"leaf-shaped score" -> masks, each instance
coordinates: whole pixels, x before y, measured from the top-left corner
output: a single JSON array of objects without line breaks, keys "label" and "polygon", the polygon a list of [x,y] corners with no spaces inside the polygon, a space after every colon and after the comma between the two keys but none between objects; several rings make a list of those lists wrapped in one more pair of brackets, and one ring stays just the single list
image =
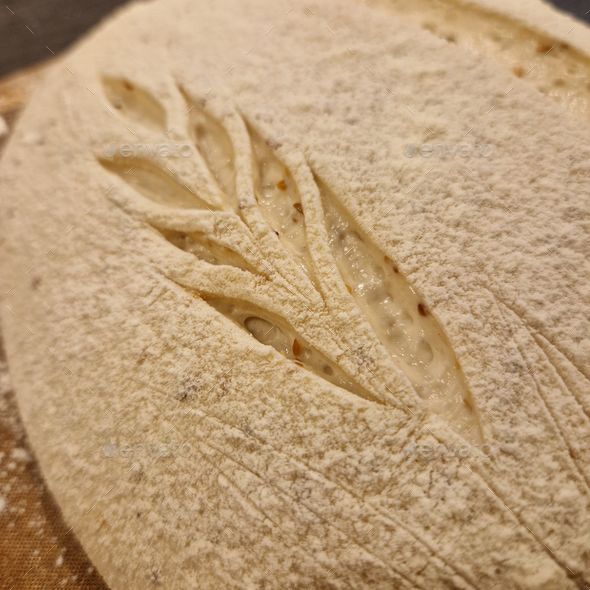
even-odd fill
[{"label": "leaf-shaped score", "polygon": [[[252,149],[252,179],[256,201],[263,218],[289,252],[303,265],[313,280],[311,263],[306,236],[304,212],[297,186],[287,166],[280,160],[267,143],[252,127],[247,126]],[[193,99],[185,89],[179,87],[187,105],[189,121],[189,132],[199,152],[207,164],[212,175],[225,195],[228,209],[237,211],[235,156],[231,138],[221,123],[208,113],[198,101]]]},{"label": "leaf-shaped score", "polygon": [[279,318],[274,318],[266,311],[250,308],[246,304],[234,301],[205,297],[206,301],[219,312],[233,321],[248,332],[261,343],[272,347],[285,357],[331,383],[367,399],[377,401],[375,397],[351,379],[334,363],[296,334],[292,328]]},{"label": "leaf-shaped score", "polygon": [[103,88],[105,95],[113,108],[126,118],[134,122],[137,122],[153,130],[161,132],[165,132],[166,128],[166,112],[160,104],[150,93],[131,82],[125,79],[106,76],[102,79]]},{"label": "leaf-shaped score", "polygon": [[212,209],[211,205],[205,202],[188,187],[180,183],[170,174],[145,159],[116,157],[112,159],[100,158],[99,162],[108,171],[118,176],[131,187],[148,199],[160,205],[176,208]]},{"label": "leaf-shaped score", "polygon": [[233,146],[228,133],[222,125],[194,100],[190,96],[183,88],[178,87],[187,105],[189,124],[189,133],[197,149],[209,168],[211,174],[226,198],[226,202],[228,210],[237,210],[236,181],[234,154]]},{"label": "leaf-shaped score", "polygon": [[211,264],[220,265],[229,265],[257,274],[257,270],[251,265],[239,254],[217,243],[203,234],[192,232],[191,233],[169,230],[159,228],[160,233],[164,236],[166,240],[178,248],[193,255],[202,260]]},{"label": "leaf-shaped score", "polygon": [[422,299],[392,261],[381,253],[378,249],[337,202],[335,197],[320,180],[316,179],[320,190],[330,244],[336,264],[347,288],[373,329],[378,338],[390,353],[395,363],[406,375],[420,396],[427,401],[430,410],[448,420],[466,438],[473,441],[481,441],[481,434],[472,397],[454,352],[443,330]]},{"label": "leaf-shaped score", "polygon": [[[319,377],[366,399],[380,401],[380,397],[361,386],[323,352],[319,343],[305,342],[291,326],[298,325],[304,333],[314,333],[304,323],[330,322],[326,332],[336,335],[342,326],[335,317],[332,325],[330,308],[310,309],[306,300],[299,303],[310,312],[293,323],[287,315],[278,317],[265,309],[252,308],[252,287],[265,289],[264,284],[272,284],[274,296],[283,292],[285,301],[301,296],[293,288],[286,289],[282,265],[295,261],[302,265],[317,289],[325,279],[313,274],[304,212],[298,187],[292,174],[267,142],[250,126],[243,124],[249,135],[252,149],[252,184],[255,199],[249,205],[256,210],[254,224],[264,223],[279,236],[272,247],[280,254],[261,282],[251,282],[252,276],[263,277],[247,261],[248,257],[238,248],[229,249],[206,230],[187,232],[169,223],[159,231],[169,242],[212,265],[234,266],[246,271],[243,276],[235,275],[231,298],[215,287],[215,273],[208,273],[209,287],[199,289],[199,281],[189,284],[212,306],[262,343],[271,346],[281,354]],[[430,410],[443,418],[468,441],[481,441],[481,431],[471,395],[456,357],[442,328],[409,282],[398,269],[360,229],[328,187],[316,178],[319,191],[318,211],[323,210],[326,231],[336,270],[350,293],[350,312],[355,305],[372,329],[376,340],[389,352],[393,363],[403,373]],[[245,231],[254,231],[247,214],[238,207],[234,148],[230,135],[223,125],[181,89],[188,108],[188,132],[226,199],[222,209],[237,214]],[[178,210],[212,208],[190,189],[150,162],[137,159],[102,159],[101,164],[150,201]],[[357,334],[359,342],[371,333]],[[365,375],[365,380],[369,383],[374,375]],[[122,113],[128,114],[134,109],[121,109]],[[262,256],[264,266],[270,265]]]},{"label": "leaf-shaped score", "polygon": [[289,170],[279,159],[261,136],[250,127],[249,131],[253,153],[253,163],[254,185],[256,200],[264,217],[285,247],[301,261],[311,277],[313,273],[309,255],[305,224],[304,212],[297,186]]}]

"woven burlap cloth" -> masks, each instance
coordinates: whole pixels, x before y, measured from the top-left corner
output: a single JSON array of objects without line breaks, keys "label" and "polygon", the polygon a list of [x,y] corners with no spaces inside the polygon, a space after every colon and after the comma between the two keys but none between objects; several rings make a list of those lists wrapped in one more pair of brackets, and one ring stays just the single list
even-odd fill
[{"label": "woven burlap cloth", "polygon": [[40,471],[29,446],[19,414],[0,340],[0,589],[37,589],[41,590],[64,589],[107,590],[107,587],[88,559],[69,527],[64,523],[58,507],[44,484]]}]

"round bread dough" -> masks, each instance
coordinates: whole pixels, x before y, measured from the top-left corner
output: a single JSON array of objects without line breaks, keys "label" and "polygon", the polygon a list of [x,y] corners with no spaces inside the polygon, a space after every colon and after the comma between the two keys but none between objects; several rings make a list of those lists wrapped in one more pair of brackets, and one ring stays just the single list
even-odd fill
[{"label": "round bread dough", "polygon": [[[348,0],[288,4],[249,0],[169,0],[127,7],[54,65],[20,120],[0,163],[3,197],[0,203],[2,322],[11,374],[30,441],[62,514],[111,588],[230,589],[575,589],[590,584],[589,208],[590,170],[588,59],[588,31],[537,2],[497,15],[498,39],[485,27],[494,3],[435,3],[445,9],[445,27],[434,27],[406,2],[373,0],[370,6]],[[558,67],[564,84],[552,85]]]}]

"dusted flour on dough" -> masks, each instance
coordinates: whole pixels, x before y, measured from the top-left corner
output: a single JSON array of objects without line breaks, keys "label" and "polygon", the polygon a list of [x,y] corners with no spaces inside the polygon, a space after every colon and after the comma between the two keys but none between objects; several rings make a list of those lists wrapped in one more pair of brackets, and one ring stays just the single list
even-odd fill
[{"label": "dusted flour on dough", "polygon": [[[428,0],[370,0],[370,4],[382,7],[396,16],[433,33],[448,42],[491,58],[515,76],[565,107],[573,113],[586,121],[590,120],[590,88],[588,75],[590,64],[587,52],[590,47],[590,40],[584,27],[576,21],[565,16],[554,14],[552,30],[547,30],[538,24],[543,22],[548,7],[538,0],[520,2],[512,8],[510,16],[503,14],[496,0],[446,0],[435,2]],[[511,92],[513,83],[504,92]]]},{"label": "dusted flour on dough", "polygon": [[23,116],[0,165],[3,184],[19,199],[2,201],[2,317],[12,375],[31,441],[52,491],[93,562],[112,588],[241,588],[576,589],[588,582],[590,439],[587,228],[590,148],[585,120],[520,82],[494,59],[483,59],[390,13],[343,0],[291,5],[226,0],[213,4],[174,0],[131,7],[84,42],[54,70]]}]

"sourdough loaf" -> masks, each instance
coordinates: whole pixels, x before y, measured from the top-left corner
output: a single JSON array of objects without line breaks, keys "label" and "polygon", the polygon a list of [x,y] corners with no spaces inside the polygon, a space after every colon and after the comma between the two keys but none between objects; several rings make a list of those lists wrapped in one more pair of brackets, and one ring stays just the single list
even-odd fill
[{"label": "sourdough loaf", "polygon": [[588,228],[590,173],[588,130],[588,32],[541,5],[530,3],[529,20],[486,3],[463,5],[463,18],[492,19],[513,43],[483,42],[463,20],[419,17],[408,2],[362,4],[348,0],[272,5],[261,0],[206,2],[171,0],[132,6],[95,32],[52,69],[19,122],[1,160],[2,322],[11,374],[32,446],[66,519],[111,588],[347,588],[576,589],[590,583],[590,453]]}]

